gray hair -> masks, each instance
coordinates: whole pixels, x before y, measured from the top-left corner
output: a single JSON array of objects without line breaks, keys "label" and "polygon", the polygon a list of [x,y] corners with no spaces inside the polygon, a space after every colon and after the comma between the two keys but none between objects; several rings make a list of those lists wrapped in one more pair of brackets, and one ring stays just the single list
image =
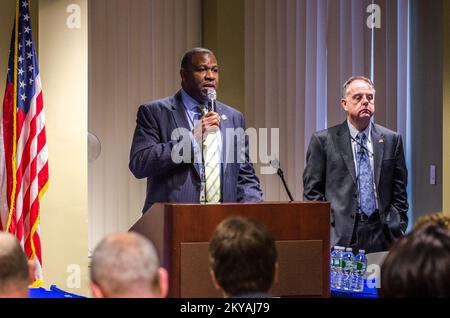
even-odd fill
[{"label": "gray hair", "polygon": [[29,270],[27,257],[15,236],[9,233],[0,232],[0,293],[6,292],[12,288],[17,289],[28,288],[29,280]]},{"label": "gray hair", "polygon": [[192,60],[192,56],[195,54],[214,54],[212,51],[206,48],[200,47],[195,47],[197,48],[193,48],[187,51],[184,55],[181,62],[181,69],[187,69],[190,65]]},{"label": "gray hair", "polygon": [[363,76],[351,76],[344,84],[342,90],[342,98],[346,99],[347,93],[348,88],[352,82],[356,80],[360,80],[364,81],[370,85],[373,90],[374,94],[376,93],[374,84],[371,79],[368,78]]},{"label": "gray hair", "polygon": [[124,294],[138,291],[155,292],[159,284],[159,278],[158,274],[159,262],[157,254],[153,244],[147,239],[141,235],[136,233],[131,232],[113,234],[103,239],[98,245],[93,253],[90,272],[92,281],[100,287],[104,293],[111,295]]}]

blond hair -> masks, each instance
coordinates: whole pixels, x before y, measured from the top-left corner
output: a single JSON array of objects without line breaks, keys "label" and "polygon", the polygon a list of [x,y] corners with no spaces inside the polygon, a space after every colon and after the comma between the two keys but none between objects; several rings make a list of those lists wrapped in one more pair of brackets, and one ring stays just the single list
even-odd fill
[{"label": "blond hair", "polygon": [[450,216],[440,212],[424,215],[418,218],[416,222],[415,221],[414,229],[416,229],[428,223],[435,223],[441,225],[450,229]]}]

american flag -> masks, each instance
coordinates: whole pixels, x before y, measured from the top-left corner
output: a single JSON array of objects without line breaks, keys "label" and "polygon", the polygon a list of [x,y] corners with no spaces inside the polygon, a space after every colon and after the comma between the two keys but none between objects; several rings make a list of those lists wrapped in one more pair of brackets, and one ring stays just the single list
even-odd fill
[{"label": "american flag", "polygon": [[34,286],[42,285],[42,259],[39,224],[40,216],[40,200],[48,185],[48,155],[46,139],[42,91],[36,53],[31,30],[31,19],[28,0],[16,0],[16,16],[12,34],[6,87],[3,104],[3,111],[1,115],[0,152],[0,230],[12,233],[17,237],[29,259],[34,261],[36,265],[36,280]]}]

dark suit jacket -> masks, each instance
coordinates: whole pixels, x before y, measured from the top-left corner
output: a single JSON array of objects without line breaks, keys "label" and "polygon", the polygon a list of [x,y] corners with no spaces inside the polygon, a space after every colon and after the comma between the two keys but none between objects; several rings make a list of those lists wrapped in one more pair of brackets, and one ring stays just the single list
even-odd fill
[{"label": "dark suit jacket", "polygon": [[[331,246],[337,245],[349,247],[356,218],[358,193],[353,155],[352,150],[350,133],[347,122],[316,133],[312,136],[307,153],[307,161],[303,176],[304,190],[304,200],[331,201]],[[380,218],[388,243],[404,234],[407,227],[408,219],[407,215],[408,207],[406,187],[407,183],[407,173],[401,136],[397,133],[372,123],[371,134],[374,156],[374,170]]]},{"label": "dark suit jacket", "polygon": [[[189,131],[190,127],[185,108],[182,102],[180,91],[175,95],[140,106],[137,115],[137,123],[133,139],[130,155],[129,168],[136,178],[147,178],[147,194],[143,212],[147,211],[154,202],[199,202],[201,185],[200,176],[200,166],[193,161],[193,151],[191,157],[192,163],[175,163],[171,157],[172,149],[180,143],[180,139],[172,140],[172,134],[174,129],[182,127]],[[236,110],[222,103],[216,102],[216,110],[222,117],[220,125],[223,143],[222,150],[223,159],[221,185],[222,202],[252,202],[261,200],[262,195],[258,178],[255,174],[253,166],[248,159],[248,144],[245,145],[245,162],[235,160],[238,153],[237,143],[234,143],[234,149],[230,149],[233,140],[227,140],[225,128],[244,128],[244,122],[243,115]],[[227,157],[230,153],[234,154],[234,158]]]}]

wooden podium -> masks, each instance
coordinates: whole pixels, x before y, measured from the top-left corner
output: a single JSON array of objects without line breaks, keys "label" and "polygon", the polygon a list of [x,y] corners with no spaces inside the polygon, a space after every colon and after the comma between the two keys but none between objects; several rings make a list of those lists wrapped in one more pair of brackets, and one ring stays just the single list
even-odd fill
[{"label": "wooden podium", "polygon": [[129,229],[147,237],[154,243],[163,266],[169,271],[169,297],[191,298],[196,297],[221,297],[222,295],[213,287],[209,271],[208,243],[217,224],[227,217],[237,215],[253,218],[263,223],[268,227],[276,241],[279,265],[279,278],[271,290],[272,296],[301,297],[329,297],[330,231],[330,204],[326,202],[263,202],[242,204],[234,203],[205,205],[195,204],[155,204]]}]

